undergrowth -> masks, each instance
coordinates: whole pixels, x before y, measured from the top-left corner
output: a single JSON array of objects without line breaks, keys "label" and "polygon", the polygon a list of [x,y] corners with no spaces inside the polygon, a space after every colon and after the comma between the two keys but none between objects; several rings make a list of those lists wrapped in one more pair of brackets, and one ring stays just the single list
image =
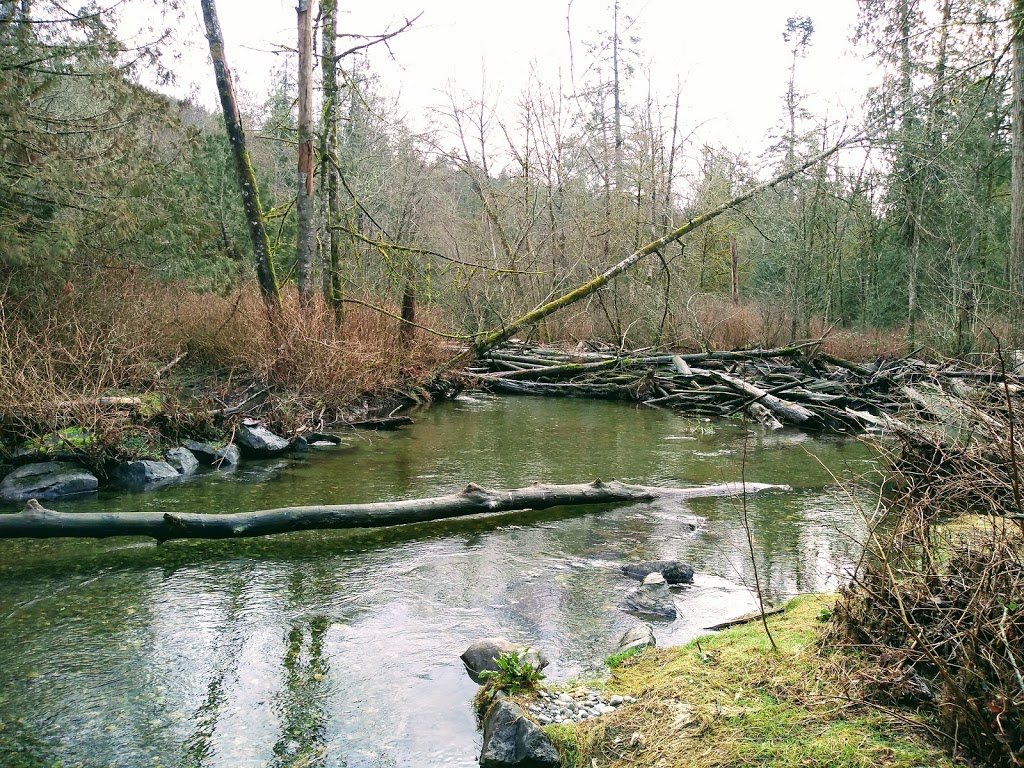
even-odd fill
[{"label": "undergrowth", "polygon": [[[143,455],[157,447],[162,437],[197,436],[214,431],[214,422],[222,421],[227,407],[249,397],[246,406],[283,431],[302,423],[329,424],[368,393],[409,392],[418,397],[416,388],[451,354],[433,337],[417,332],[407,346],[399,341],[397,320],[363,306],[352,306],[340,327],[321,300],[302,310],[293,292],[286,292],[282,313],[271,319],[255,287],[250,284],[227,296],[194,292],[182,284],[152,281],[123,270],[111,270],[101,276],[85,274],[50,284],[42,273],[40,283],[24,290],[0,286],[0,441],[11,447],[72,427],[93,436],[80,452],[87,463],[102,457]],[[112,398],[138,399],[138,404],[128,406]]]},{"label": "undergrowth", "polygon": [[1002,386],[963,386],[964,397],[930,401],[930,408],[943,416],[940,420],[914,422],[897,431],[897,443],[885,456],[889,478],[880,521],[873,527],[867,555],[837,607],[835,640],[850,647],[870,662],[857,682],[858,695],[883,704],[913,705],[929,715],[946,737],[950,748],[985,764],[1009,768],[1024,765],[1024,481],[1020,463],[1024,450],[1024,429],[1016,381]]}]

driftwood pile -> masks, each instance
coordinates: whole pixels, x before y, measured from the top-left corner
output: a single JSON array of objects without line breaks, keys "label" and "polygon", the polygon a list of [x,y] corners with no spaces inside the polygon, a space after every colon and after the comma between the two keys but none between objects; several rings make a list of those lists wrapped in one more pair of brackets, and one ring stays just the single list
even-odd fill
[{"label": "driftwood pile", "polygon": [[[945,428],[955,424],[958,404],[966,394],[988,386],[1000,393],[1004,388],[1001,375],[948,364],[935,364],[911,358],[857,364],[822,352],[820,340],[780,348],[683,354],[627,354],[580,346],[573,351],[517,344],[489,351],[468,370],[482,387],[495,391],[522,394],[574,396],[626,400],[702,416],[724,417],[743,413],[773,429],[788,425],[823,431],[857,433],[872,429],[909,429],[907,423],[932,422]],[[1020,377],[1008,376],[1014,390],[1021,384]]]}]

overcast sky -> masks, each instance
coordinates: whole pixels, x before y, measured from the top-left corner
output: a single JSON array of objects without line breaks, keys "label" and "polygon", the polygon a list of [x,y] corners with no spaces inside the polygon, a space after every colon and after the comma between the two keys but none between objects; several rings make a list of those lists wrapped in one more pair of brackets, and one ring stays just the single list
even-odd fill
[{"label": "overcast sky", "polygon": [[[836,120],[855,109],[874,71],[852,51],[849,39],[856,16],[857,0],[621,0],[621,13],[638,19],[629,33],[639,36],[642,64],[649,65],[654,94],[668,104],[678,79],[683,84],[681,111],[686,130],[698,125],[698,140],[739,150],[760,150],[767,142],[766,137],[781,119],[790,57],[782,37],[787,17],[798,14],[811,16],[815,29],[807,56],[798,63],[798,89],[810,95],[809,107]],[[517,0],[513,2],[470,2],[466,0],[378,0],[374,3],[341,1],[341,31],[373,34],[422,13],[414,28],[391,42],[392,57],[377,49],[372,60],[386,87],[401,94],[401,106],[418,122],[453,89],[479,95],[484,71],[490,95],[511,102],[523,87],[532,65],[545,81],[569,83],[568,14],[572,31],[575,75],[580,78],[590,61],[584,44],[597,38],[596,30],[612,28],[609,0]],[[231,64],[239,87],[259,101],[265,94],[270,70],[282,61],[273,51],[295,45],[295,0],[220,0],[217,4]],[[178,34],[186,42],[178,68],[180,92],[194,91],[200,100],[212,107],[216,102],[198,2],[190,3]],[[646,73],[637,73],[634,82],[646,88]]]}]

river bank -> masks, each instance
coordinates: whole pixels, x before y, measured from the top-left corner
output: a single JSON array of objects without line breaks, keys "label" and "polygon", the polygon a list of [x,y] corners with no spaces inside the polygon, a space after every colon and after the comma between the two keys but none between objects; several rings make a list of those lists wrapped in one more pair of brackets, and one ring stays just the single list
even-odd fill
[{"label": "river bank", "polygon": [[636,697],[636,704],[622,707],[599,718],[569,725],[554,725],[547,728],[561,752],[565,767],[650,768],[656,766],[684,766],[699,768],[768,765],[778,768],[831,765],[858,768],[931,766],[941,768],[955,764],[935,742],[924,720],[909,710],[877,708],[858,699],[857,682],[863,662],[830,646],[825,638],[835,596],[817,595],[797,598],[787,604],[785,613],[767,619],[776,650],[759,622],[753,622],[671,648],[648,649],[616,666],[604,686],[608,695]]}]

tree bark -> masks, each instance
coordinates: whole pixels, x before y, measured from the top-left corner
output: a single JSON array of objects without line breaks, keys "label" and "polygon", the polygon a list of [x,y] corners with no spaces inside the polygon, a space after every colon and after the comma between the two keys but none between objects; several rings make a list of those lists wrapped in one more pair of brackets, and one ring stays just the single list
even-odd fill
[{"label": "tree bark", "polygon": [[[142,536],[164,541],[175,539],[220,539],[253,537],[294,531],[383,527],[432,521],[472,515],[523,510],[538,510],[567,505],[573,506],[672,499],[739,495],[767,490],[789,490],[788,486],[753,483],[738,483],[692,488],[662,488],[596,480],[592,483],[553,485],[537,483],[524,488],[508,490],[489,490],[471,483],[458,493],[437,497],[378,503],[294,507],[230,514],[136,512],[86,513],[66,513],[45,509],[35,500],[29,500],[21,513],[0,515],[0,538],[28,538]],[[695,527],[700,518],[692,518],[691,525]]]},{"label": "tree bark", "polygon": [[1010,302],[1011,338],[1016,347],[1023,337],[1021,311],[1024,307],[1024,0],[1013,0],[1011,20],[1013,30],[1012,45],[1012,140],[1011,209],[1010,279]]},{"label": "tree bark", "polygon": [[228,64],[214,0],[201,0],[206,31],[228,137],[235,161],[244,210],[256,260],[257,278],[262,296],[272,313],[281,309],[281,300],[271,255],[270,241],[265,228],[257,181],[247,148],[246,141]]},{"label": "tree bark", "polygon": [[323,90],[324,98],[324,150],[322,154],[322,172],[325,176],[327,189],[327,232],[328,248],[327,271],[328,303],[334,310],[336,322],[340,325],[344,316],[342,296],[342,244],[340,227],[343,221],[340,189],[339,166],[339,105],[340,97],[337,81],[337,0],[321,0],[320,6],[323,18],[322,45]]},{"label": "tree bark", "polygon": [[839,143],[822,153],[756,187],[681,225],[664,236],[649,243],[586,283],[538,307],[501,328],[489,334],[452,360],[451,365],[461,365],[510,339],[525,326],[533,325],[562,308],[591,295],[643,259],[728,211],[734,209],[763,192],[794,177],[799,173],[825,160],[861,138],[855,137]]},{"label": "tree bark", "polygon": [[298,165],[296,274],[300,300],[304,306],[312,300],[313,290],[312,269],[314,245],[313,149],[312,86],[312,23],[311,0],[299,0],[297,7],[298,49]]}]

